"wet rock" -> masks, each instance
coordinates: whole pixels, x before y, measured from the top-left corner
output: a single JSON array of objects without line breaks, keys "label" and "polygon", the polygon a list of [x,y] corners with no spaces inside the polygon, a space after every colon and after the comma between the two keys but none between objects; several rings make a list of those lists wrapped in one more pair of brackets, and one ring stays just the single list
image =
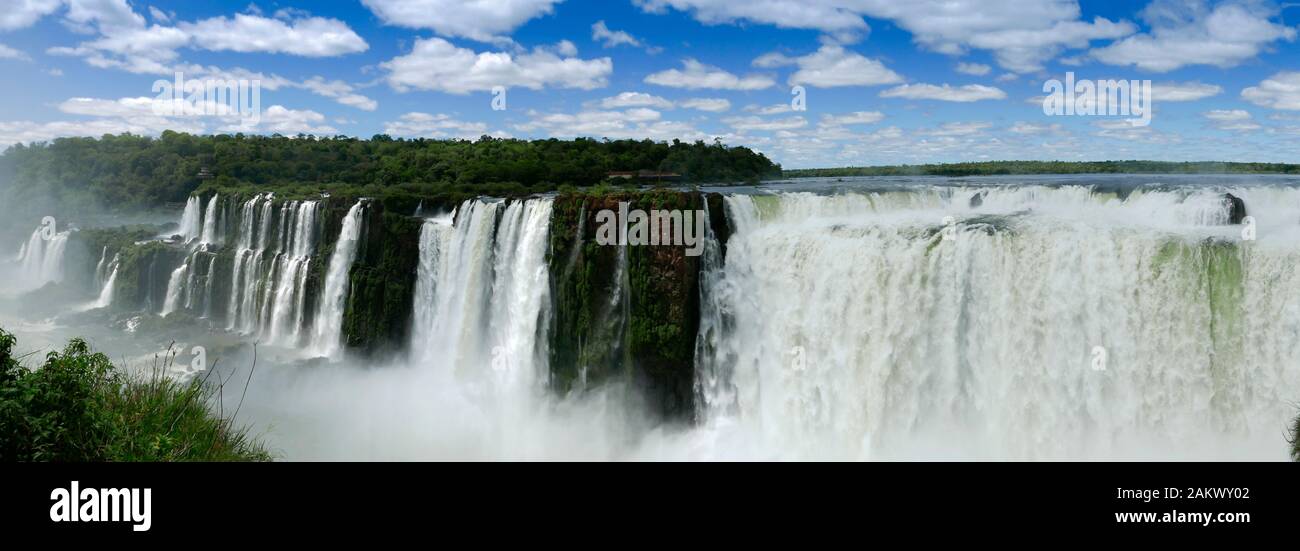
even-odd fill
[{"label": "wet rock", "polygon": [[1243,200],[1229,193],[1224,193],[1224,204],[1228,211],[1229,223],[1235,225],[1242,224],[1247,215],[1247,209]]}]

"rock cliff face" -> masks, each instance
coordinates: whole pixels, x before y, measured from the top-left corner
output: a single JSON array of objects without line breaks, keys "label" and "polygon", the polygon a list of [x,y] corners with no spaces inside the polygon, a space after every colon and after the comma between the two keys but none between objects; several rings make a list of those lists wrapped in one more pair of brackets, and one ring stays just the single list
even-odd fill
[{"label": "rock cliff face", "polygon": [[552,281],[552,304],[550,366],[554,390],[564,393],[580,390],[620,376],[643,390],[650,406],[668,419],[689,419],[694,403],[694,351],[699,322],[701,257],[689,255],[686,244],[625,246],[603,245],[596,239],[603,223],[597,213],[606,212],[662,210],[679,211],[688,216],[705,208],[705,200],[710,204],[708,220],[722,240],[727,230],[720,196],[691,192],[658,190],[639,192],[618,192],[603,194],[563,194],[556,199],[551,225],[550,273]]},{"label": "rock cliff face", "polygon": [[[723,248],[730,232],[721,195],[696,192],[652,190],[560,194],[555,198],[550,222],[548,264],[551,289],[547,351],[552,389],[561,394],[580,391],[610,381],[629,383],[642,391],[650,407],[668,419],[689,419],[694,407],[695,343],[699,325],[701,256],[688,254],[698,211]],[[184,288],[178,311],[221,327],[252,332],[264,338],[279,336],[281,344],[302,344],[310,339],[311,327],[319,315],[326,276],[347,212],[363,198],[336,196],[312,198],[308,209],[285,200],[230,194],[208,209],[212,197],[203,197],[204,210],[216,215],[202,244],[132,240],[139,235],[88,235],[83,248],[118,259],[113,309],[159,313],[169,294],[169,280]],[[410,340],[423,219],[414,215],[419,199],[365,200],[355,259],[348,272],[341,329],[342,343],[350,353],[364,357],[404,353]],[[625,246],[597,243],[601,211],[618,214],[622,205],[625,211],[672,211],[685,217],[670,221],[666,235],[672,237],[680,219],[684,238],[670,244]],[[312,236],[300,282],[285,284],[287,264],[280,256],[294,249],[296,233]],[[292,293],[288,314],[277,319],[277,296]],[[424,204],[425,211],[445,211],[452,207],[431,201]],[[181,277],[173,275],[183,266],[189,266]]]}]

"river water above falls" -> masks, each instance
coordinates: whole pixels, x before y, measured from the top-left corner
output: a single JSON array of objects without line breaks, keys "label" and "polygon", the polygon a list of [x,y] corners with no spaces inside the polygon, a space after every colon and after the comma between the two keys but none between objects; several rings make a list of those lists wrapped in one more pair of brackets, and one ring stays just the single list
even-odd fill
[{"label": "river water above falls", "polygon": [[[449,212],[419,212],[407,339],[396,351],[364,357],[344,352],[361,284],[354,279],[397,260],[375,252],[379,204],[274,200],[270,194],[232,201],[193,198],[181,217],[182,250],[156,259],[156,298],[139,304],[152,315],[185,313],[221,334],[219,367],[241,387],[252,363],[251,341],[263,342],[240,417],[287,459],[1286,459],[1285,433],[1300,397],[1300,180],[1271,177],[1096,176],[989,178],[860,178],[704,190],[721,193],[727,228],[713,227],[699,264],[688,417],[662,421],[640,378],[591,374],[637,372],[638,301],[645,301],[644,259],[623,251],[603,257],[602,272],[574,268],[577,257],[555,258],[558,243],[577,238],[572,255],[599,254],[581,235],[552,235],[562,216],[585,221],[593,212],[562,210],[557,198],[466,201]],[[4,310],[0,324],[45,344],[65,335],[90,334],[109,349],[143,336],[105,328],[108,304],[124,299],[113,283],[131,275],[123,257],[95,248],[85,313],[35,320]],[[16,264],[33,284],[60,280],[67,263],[44,256],[65,246],[33,241]],[[574,287],[595,295],[590,309],[572,317]],[[561,321],[573,318],[593,326],[577,340]],[[576,273],[610,275],[565,288],[560,282]],[[1227,194],[1242,200],[1251,218],[1238,224]],[[558,360],[577,362],[575,378],[560,381]],[[578,342],[574,355],[555,354],[555,342]],[[218,338],[200,332],[177,339],[191,345]]]}]

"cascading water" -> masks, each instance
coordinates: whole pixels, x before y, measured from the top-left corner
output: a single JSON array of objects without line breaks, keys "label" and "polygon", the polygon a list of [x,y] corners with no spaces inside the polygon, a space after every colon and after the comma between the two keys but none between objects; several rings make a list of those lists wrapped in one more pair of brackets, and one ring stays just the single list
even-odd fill
[{"label": "cascading water", "polygon": [[209,202],[202,220],[202,228],[200,240],[202,244],[217,244],[219,239],[218,230],[218,215],[217,210],[220,203],[219,194],[214,194]]},{"label": "cascading water", "polygon": [[185,280],[190,267],[188,259],[185,264],[183,264],[171,273],[166,291],[164,304],[159,315],[166,316],[176,311],[181,301],[181,296],[186,291]]},{"label": "cascading water", "polygon": [[187,201],[186,206],[183,212],[178,231],[183,241],[187,243],[201,236],[203,228],[203,224],[201,200],[198,196],[191,196]]},{"label": "cascading water", "polygon": [[314,327],[312,349],[316,354],[327,357],[334,357],[340,349],[342,325],[349,275],[357,253],[357,246],[362,231],[365,200],[360,200],[352,207],[344,218],[339,238],[335,245],[326,274]]},{"label": "cascading water", "polygon": [[65,249],[71,232],[67,231],[47,236],[45,228],[37,228],[31,235],[28,241],[21,251],[17,261],[19,265],[21,282],[26,288],[37,288],[49,283],[61,282],[64,276],[63,269]]},{"label": "cascading water", "polygon": [[1295,413],[1290,404],[1300,386],[1300,304],[1299,193],[1289,188],[1235,188],[1259,221],[1258,241],[1242,243],[1240,226],[1223,226],[1221,190],[1136,191],[1124,199],[1078,186],[991,188],[930,188],[880,193],[739,195],[726,199],[733,231],[724,266],[716,278],[708,278],[700,345],[701,432],[759,457],[915,458],[924,457],[1039,458],[1246,457],[1279,456],[1278,436]]},{"label": "cascading water", "polygon": [[114,290],[117,278],[120,261],[120,257],[116,254],[111,261],[107,263],[103,268],[109,273],[102,285],[101,290],[96,300],[89,305],[88,309],[96,309],[108,307],[112,305]]}]

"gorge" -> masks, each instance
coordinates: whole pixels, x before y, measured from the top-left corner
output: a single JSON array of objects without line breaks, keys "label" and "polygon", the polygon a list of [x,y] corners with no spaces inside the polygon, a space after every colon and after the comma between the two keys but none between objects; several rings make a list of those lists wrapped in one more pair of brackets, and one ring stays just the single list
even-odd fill
[{"label": "gorge", "polygon": [[[71,231],[47,241],[34,234],[15,262],[32,287],[74,287],[88,311],[194,328],[275,350],[278,359],[251,376],[249,412],[290,458],[1047,459],[1286,458],[1284,438],[1300,386],[1300,187],[1290,180],[1262,177],[1103,177],[952,179],[861,178],[702,189],[605,189],[451,201],[430,197],[226,190],[192,195],[170,230],[146,238],[133,228]],[[704,213],[703,247],[698,256],[677,245],[601,244],[602,213],[622,208]],[[1243,239],[1240,205],[1258,222],[1257,238]],[[1097,346],[1107,351],[1104,370],[1092,365]]]}]

